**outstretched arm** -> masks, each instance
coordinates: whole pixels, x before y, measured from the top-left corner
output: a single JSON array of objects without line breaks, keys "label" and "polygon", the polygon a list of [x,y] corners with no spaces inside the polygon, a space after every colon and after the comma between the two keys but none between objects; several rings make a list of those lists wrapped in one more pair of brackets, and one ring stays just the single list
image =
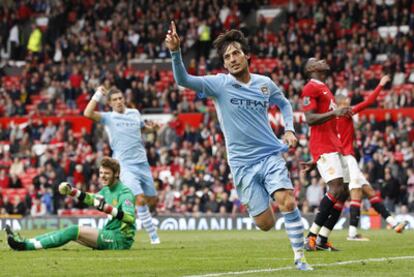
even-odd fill
[{"label": "outstretched arm", "polygon": [[379,94],[384,86],[390,81],[390,77],[387,75],[381,78],[380,82],[374,91],[369,95],[367,99],[360,103],[352,107],[352,111],[354,115],[355,114],[361,111],[369,106],[375,102]]},{"label": "outstretched arm", "polygon": [[68,182],[62,182],[59,186],[59,191],[62,195],[66,195],[78,198],[78,200],[84,203],[89,206],[93,206],[100,211],[104,212],[113,216],[113,217],[126,223],[130,223],[130,224],[134,222],[135,218],[134,216],[127,213],[125,213],[121,210],[106,203],[104,198],[102,195],[96,194],[87,193],[72,187]]}]

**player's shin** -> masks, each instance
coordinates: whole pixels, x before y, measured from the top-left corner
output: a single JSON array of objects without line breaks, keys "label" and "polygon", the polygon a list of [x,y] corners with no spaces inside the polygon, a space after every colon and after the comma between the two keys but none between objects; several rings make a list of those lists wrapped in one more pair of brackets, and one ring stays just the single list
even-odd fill
[{"label": "player's shin", "polygon": [[328,238],[331,232],[338,221],[342,211],[343,207],[343,203],[341,202],[336,202],[334,206],[332,207],[329,218],[328,219],[324,224],[319,233],[319,239],[318,244],[326,244],[328,240]]},{"label": "player's shin", "polygon": [[31,239],[27,240],[26,245],[26,250],[32,250],[52,248],[58,247],[63,245],[71,241],[77,240],[79,233],[79,225],[72,225],[68,227],[57,231],[56,231],[41,235]]},{"label": "player's shin", "polygon": [[137,207],[138,213],[138,217],[141,221],[144,228],[147,232],[149,235],[152,244],[158,244],[159,242],[159,237],[158,237],[156,229],[153,223],[151,214],[147,205],[143,205],[145,206],[139,206]]},{"label": "player's shin", "polygon": [[352,238],[357,236],[357,229],[359,224],[360,218],[361,201],[359,200],[351,200],[350,211],[350,220],[349,233],[349,237]]},{"label": "player's shin", "polygon": [[297,207],[294,211],[286,212],[282,212],[285,222],[285,228],[289,238],[295,256],[295,260],[301,259],[304,254],[304,229],[300,213]]},{"label": "player's shin", "polygon": [[335,197],[331,194],[327,192],[322,199],[320,204],[319,211],[316,215],[314,222],[311,227],[309,231],[308,236],[317,236],[321,227],[327,220],[331,212],[331,210],[334,205],[337,201]]},{"label": "player's shin", "polygon": [[382,199],[378,196],[374,196],[369,199],[370,202],[372,207],[386,220],[386,222],[392,226],[395,226],[397,222],[396,221],[394,218],[386,208],[383,203]]}]

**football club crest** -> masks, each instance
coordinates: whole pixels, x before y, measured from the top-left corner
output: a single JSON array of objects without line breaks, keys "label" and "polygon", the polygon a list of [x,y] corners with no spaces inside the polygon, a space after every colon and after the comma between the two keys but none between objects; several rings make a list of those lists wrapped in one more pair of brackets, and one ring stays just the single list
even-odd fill
[{"label": "football club crest", "polygon": [[303,105],[306,106],[310,104],[310,97],[304,97],[303,100]]},{"label": "football club crest", "polygon": [[268,95],[270,94],[268,87],[264,86],[260,88],[262,89],[261,90],[263,94],[267,96]]},{"label": "football club crest", "polygon": [[128,199],[126,199],[124,203],[125,203],[126,206],[132,206],[132,204],[130,200]]}]

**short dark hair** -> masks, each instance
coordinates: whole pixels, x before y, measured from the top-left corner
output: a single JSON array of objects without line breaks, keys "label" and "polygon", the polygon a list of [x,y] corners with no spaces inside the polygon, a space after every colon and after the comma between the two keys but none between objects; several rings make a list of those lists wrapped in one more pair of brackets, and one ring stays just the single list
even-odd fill
[{"label": "short dark hair", "polygon": [[108,95],[108,99],[111,100],[112,95],[120,93],[123,94],[121,90],[120,90],[116,87],[111,87],[109,90]]},{"label": "short dark hair", "polygon": [[229,45],[235,42],[239,43],[244,54],[249,54],[250,50],[247,39],[246,38],[242,32],[238,30],[233,29],[231,30],[226,32],[218,36],[213,43],[214,47],[217,49],[218,55],[221,61],[223,62],[223,56],[226,50]]},{"label": "short dark hair", "polygon": [[120,165],[118,161],[112,158],[108,157],[104,157],[101,162],[100,165],[102,167],[111,169],[114,174],[115,178],[119,178],[120,172]]}]

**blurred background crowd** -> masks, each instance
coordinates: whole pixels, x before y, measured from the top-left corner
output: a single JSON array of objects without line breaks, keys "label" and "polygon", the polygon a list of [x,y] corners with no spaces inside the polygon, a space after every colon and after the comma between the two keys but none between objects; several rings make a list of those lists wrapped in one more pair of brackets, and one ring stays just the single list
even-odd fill
[{"label": "blurred background crowd", "polygon": [[[247,1],[150,1],[104,0],[70,1],[24,0],[4,2],[0,9],[0,79],[0,117],[9,119],[0,129],[0,214],[42,215],[81,210],[85,208],[74,200],[60,197],[56,186],[62,181],[68,181],[79,188],[94,192],[100,190],[96,168],[101,157],[112,154],[102,125],[96,124],[75,132],[68,117],[80,115],[99,84],[114,85],[124,91],[128,106],[138,108],[143,114],[158,113],[173,114],[172,119],[157,132],[145,135],[145,143],[159,198],[155,212],[159,214],[233,214],[246,212],[237,197],[226,157],[224,139],[211,101],[201,98],[194,92],[177,87],[174,83],[171,70],[155,61],[168,61],[169,54],[163,43],[170,21],[176,22],[188,71],[196,76],[222,71],[211,43],[219,33],[232,28],[241,29],[248,37],[251,48],[250,70],[269,76],[283,89],[295,112],[301,112],[300,92],[306,82],[301,69],[304,61],[311,56],[326,58],[333,72],[326,82],[334,94],[343,94],[350,98],[353,105],[360,102],[375,88],[383,74],[391,74],[392,80],[380,97],[375,109],[396,109],[413,108],[414,88],[414,4],[410,1]],[[385,114],[385,120],[380,120],[374,115],[355,118],[356,139],[355,150],[360,166],[373,186],[384,199],[387,207],[394,212],[414,211],[414,108],[410,116]],[[295,126],[301,144],[285,154],[301,212],[315,212],[326,189],[316,171],[301,173],[300,162],[311,160],[307,143],[309,132],[308,125],[297,116]],[[191,112],[204,114],[199,126],[188,125],[178,115]],[[263,6],[281,10],[283,14],[272,20],[256,12]],[[283,125],[271,124],[277,135],[283,134]],[[153,61],[147,69],[138,69],[133,65]],[[59,117],[59,121],[41,120],[48,116]],[[17,123],[16,118],[29,117],[26,123]],[[109,110],[105,103],[98,108]],[[369,203],[365,203],[364,209],[369,210]]]}]

